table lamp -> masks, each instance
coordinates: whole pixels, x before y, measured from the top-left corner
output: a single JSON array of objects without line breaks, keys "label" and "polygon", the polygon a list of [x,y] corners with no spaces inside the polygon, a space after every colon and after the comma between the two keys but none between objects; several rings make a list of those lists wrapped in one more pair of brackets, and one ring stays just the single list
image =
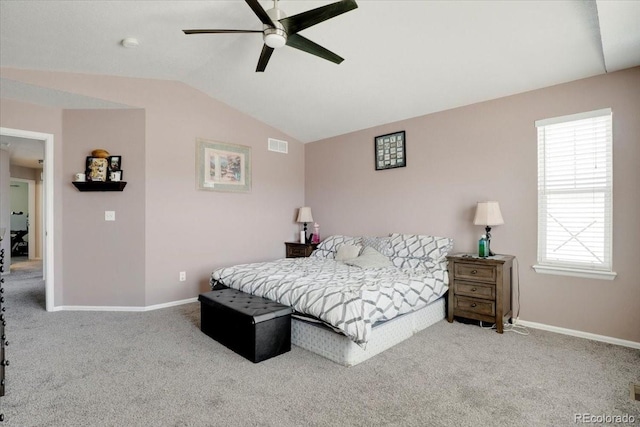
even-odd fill
[{"label": "table lamp", "polygon": [[299,210],[297,220],[298,223],[304,223],[304,231],[301,231],[301,238],[300,236],[301,243],[307,243],[307,223],[313,222],[313,219],[310,207],[300,207]]},{"label": "table lamp", "polygon": [[485,225],[487,244],[489,251],[489,256],[495,255],[491,250],[490,242],[491,238],[490,232],[492,226],[505,224],[500,210],[499,203],[495,201],[487,201],[485,202],[478,202],[477,205],[474,221],[474,225]]}]

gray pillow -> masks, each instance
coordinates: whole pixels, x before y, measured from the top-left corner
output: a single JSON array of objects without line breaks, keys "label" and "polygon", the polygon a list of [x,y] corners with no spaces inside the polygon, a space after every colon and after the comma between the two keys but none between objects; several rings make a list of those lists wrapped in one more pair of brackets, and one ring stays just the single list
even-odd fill
[{"label": "gray pillow", "polygon": [[367,248],[367,246],[371,247],[382,254],[386,256],[391,256],[392,254],[390,242],[390,237],[375,237],[365,236],[361,238],[362,246]]},{"label": "gray pillow", "polygon": [[363,250],[361,255],[356,258],[344,261],[346,264],[363,268],[379,268],[388,267],[393,265],[389,258],[367,245]]}]

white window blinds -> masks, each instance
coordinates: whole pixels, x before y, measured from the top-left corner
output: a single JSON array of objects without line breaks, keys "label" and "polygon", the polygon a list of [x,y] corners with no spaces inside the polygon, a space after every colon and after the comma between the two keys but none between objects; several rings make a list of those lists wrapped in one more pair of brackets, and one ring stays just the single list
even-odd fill
[{"label": "white window blinds", "polygon": [[612,267],[612,116],[611,108],[591,112],[537,121],[538,143],[538,265],[582,271],[611,271]]}]

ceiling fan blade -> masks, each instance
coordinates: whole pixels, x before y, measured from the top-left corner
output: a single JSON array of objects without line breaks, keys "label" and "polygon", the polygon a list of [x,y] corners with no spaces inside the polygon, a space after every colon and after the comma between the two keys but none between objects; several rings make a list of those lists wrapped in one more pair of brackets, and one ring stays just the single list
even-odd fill
[{"label": "ceiling fan blade", "polygon": [[271,19],[266,12],[259,3],[258,0],[245,0],[248,5],[250,6],[253,11],[258,17],[263,24],[273,27],[275,27],[275,25]]},{"label": "ceiling fan blade", "polygon": [[222,29],[191,29],[189,30],[183,30],[184,34],[190,35],[191,34],[210,34],[231,33],[262,33],[262,30],[244,30]]},{"label": "ceiling fan blade", "polygon": [[256,70],[256,72],[264,72],[266,68],[268,62],[274,50],[274,49],[270,47],[265,44],[263,47],[259,60]]},{"label": "ceiling fan blade", "polygon": [[354,9],[358,7],[355,0],[343,0],[338,2],[297,14],[290,17],[284,18],[279,21],[284,27],[288,35],[294,34],[319,23]]},{"label": "ceiling fan blade", "polygon": [[308,39],[298,34],[293,34],[288,36],[286,44],[291,47],[301,50],[338,64],[339,64],[345,59],[341,57],[323,47]]}]

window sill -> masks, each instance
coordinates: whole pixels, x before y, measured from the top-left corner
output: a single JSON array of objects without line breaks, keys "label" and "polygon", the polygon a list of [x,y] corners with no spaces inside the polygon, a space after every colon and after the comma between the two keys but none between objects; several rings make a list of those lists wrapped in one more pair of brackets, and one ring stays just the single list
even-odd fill
[{"label": "window sill", "polygon": [[605,280],[613,280],[617,276],[617,272],[611,272],[591,270],[586,270],[573,268],[553,266],[535,265],[532,268],[538,273],[556,275],[571,276],[585,278]]}]

